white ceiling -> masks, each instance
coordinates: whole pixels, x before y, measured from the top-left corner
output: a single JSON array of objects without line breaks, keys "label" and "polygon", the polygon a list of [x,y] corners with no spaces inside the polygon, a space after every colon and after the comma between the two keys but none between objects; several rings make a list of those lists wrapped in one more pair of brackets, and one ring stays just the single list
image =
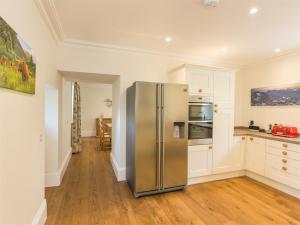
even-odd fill
[{"label": "white ceiling", "polygon": [[[275,56],[274,49],[279,47],[282,51],[276,55],[298,50],[300,46],[300,0],[224,0],[215,8],[205,8],[200,0],[90,0],[51,0],[57,13],[57,21],[60,23],[66,39],[72,39],[103,44],[135,48],[184,56],[222,60],[238,64],[244,65]],[[254,6],[260,9],[256,15],[249,15],[249,9]],[[165,40],[166,35],[172,37],[172,42],[167,44]],[[224,47],[228,48],[226,52],[220,51]]]}]

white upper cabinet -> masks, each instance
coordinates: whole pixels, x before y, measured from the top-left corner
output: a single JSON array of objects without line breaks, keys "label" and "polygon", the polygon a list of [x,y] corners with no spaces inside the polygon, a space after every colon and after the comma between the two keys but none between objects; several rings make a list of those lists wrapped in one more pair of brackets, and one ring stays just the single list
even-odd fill
[{"label": "white upper cabinet", "polygon": [[234,92],[234,77],[232,73],[231,72],[221,71],[214,71],[213,81],[214,85],[213,91],[214,101],[216,104],[223,105],[229,105],[233,106]]},{"label": "white upper cabinet", "polygon": [[213,81],[214,83],[213,75],[213,71],[209,70],[192,68],[187,68],[186,73],[187,79],[187,83],[189,86],[189,94],[191,95],[195,95],[212,96],[213,94]]},{"label": "white upper cabinet", "polygon": [[265,175],[265,169],[266,149],[266,143],[265,139],[253,137],[247,137],[247,144],[246,163],[246,170],[256,173],[263,176]]}]

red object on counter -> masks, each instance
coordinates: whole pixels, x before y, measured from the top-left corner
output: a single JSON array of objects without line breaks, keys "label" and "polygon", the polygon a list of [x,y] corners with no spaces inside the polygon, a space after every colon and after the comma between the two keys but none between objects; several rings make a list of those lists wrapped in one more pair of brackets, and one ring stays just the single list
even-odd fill
[{"label": "red object on counter", "polygon": [[298,133],[298,129],[295,127],[290,127],[278,125],[274,125],[276,126],[273,126],[272,131],[272,135],[276,136],[280,136],[292,138],[297,138],[299,134]]}]

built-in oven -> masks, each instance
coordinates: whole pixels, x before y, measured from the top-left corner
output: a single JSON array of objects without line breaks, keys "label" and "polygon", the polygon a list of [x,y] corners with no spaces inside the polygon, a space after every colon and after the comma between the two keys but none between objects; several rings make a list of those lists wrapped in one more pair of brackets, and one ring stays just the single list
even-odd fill
[{"label": "built-in oven", "polygon": [[213,101],[212,97],[191,96],[190,96],[189,99],[189,121],[197,121],[197,122],[201,121],[212,122],[213,118]]},{"label": "built-in oven", "polygon": [[189,145],[199,145],[212,144],[213,140],[213,98],[209,96],[189,96],[189,114],[188,133]]},{"label": "built-in oven", "polygon": [[213,123],[211,122],[189,122],[188,125],[188,144],[191,145],[203,145],[212,144],[213,142]]}]

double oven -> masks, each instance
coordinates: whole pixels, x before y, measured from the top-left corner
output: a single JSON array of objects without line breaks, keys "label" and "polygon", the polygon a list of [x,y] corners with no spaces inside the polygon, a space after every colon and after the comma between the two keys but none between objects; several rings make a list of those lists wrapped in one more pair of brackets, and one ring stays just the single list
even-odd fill
[{"label": "double oven", "polygon": [[189,145],[203,145],[212,144],[213,140],[213,97],[205,96],[189,96],[189,112],[188,133]]}]

